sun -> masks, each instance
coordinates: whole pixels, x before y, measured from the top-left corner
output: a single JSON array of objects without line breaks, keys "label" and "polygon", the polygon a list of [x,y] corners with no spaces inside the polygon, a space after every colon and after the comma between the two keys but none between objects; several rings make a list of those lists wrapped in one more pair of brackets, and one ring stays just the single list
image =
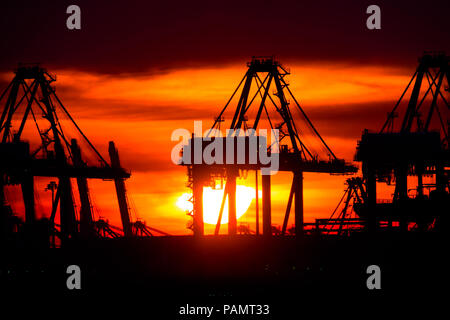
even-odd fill
[{"label": "sun", "polygon": [[[208,224],[216,224],[218,219],[222,199],[224,191],[223,189],[214,189],[210,187],[205,187],[203,190],[203,200],[204,222]],[[238,219],[246,213],[252,202],[256,197],[254,188],[245,186],[238,185],[236,188],[236,215]],[[190,200],[193,194],[185,193],[177,199],[176,205],[181,209],[187,211],[192,211],[192,203]],[[228,198],[225,203],[221,224],[225,224],[228,223]]]}]

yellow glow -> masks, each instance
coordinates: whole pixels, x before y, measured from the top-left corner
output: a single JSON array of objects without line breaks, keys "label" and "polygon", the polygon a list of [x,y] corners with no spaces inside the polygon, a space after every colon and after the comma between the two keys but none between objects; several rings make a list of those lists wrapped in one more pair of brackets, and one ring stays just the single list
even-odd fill
[{"label": "yellow glow", "polygon": [[[224,191],[223,189],[213,189],[210,187],[205,187],[203,193],[203,200],[204,222],[208,224],[216,224],[218,219],[219,213]],[[250,206],[252,201],[256,198],[255,189],[251,187],[242,186],[238,185],[236,195],[236,211],[237,219],[244,215]],[[181,210],[192,211],[192,202],[189,201],[192,195],[188,193],[183,193],[177,200],[176,204]],[[228,197],[225,203],[221,224],[225,224],[228,223]]]}]

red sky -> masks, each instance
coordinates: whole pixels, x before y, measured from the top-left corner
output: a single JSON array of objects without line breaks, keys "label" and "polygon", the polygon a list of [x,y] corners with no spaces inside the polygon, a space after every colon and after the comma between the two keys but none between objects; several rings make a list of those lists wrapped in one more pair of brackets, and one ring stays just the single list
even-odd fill
[{"label": "red sky", "polygon": [[[333,4],[321,1],[305,5],[298,1],[199,2],[185,3],[139,2],[77,1],[82,11],[82,31],[70,31],[65,28],[65,9],[70,3],[18,1],[0,4],[2,36],[0,42],[0,87],[4,88],[18,62],[41,62],[50,72],[57,75],[57,93],[79,125],[103,155],[107,156],[107,142],[114,139],[122,158],[122,164],[133,173],[127,183],[133,214],[146,220],[147,224],[174,234],[187,233],[185,226],[189,218],[175,204],[177,198],[187,191],[185,169],[174,166],[170,160],[170,152],[175,143],[170,141],[171,132],[179,127],[193,130],[193,120],[205,120],[204,128],[211,125],[247,69],[245,63],[254,55],[274,55],[292,71],[289,80],[292,90],[319,131],[337,155],[349,161],[353,158],[357,140],[364,128],[378,130],[416,68],[417,57],[425,50],[449,50],[448,1],[399,1],[394,4],[379,0],[382,11],[382,30],[370,31],[365,28],[365,8],[372,3],[360,1],[337,2]],[[305,177],[305,219],[310,221],[315,217],[328,217],[342,194],[346,178],[308,173]],[[107,217],[114,225],[121,225],[112,182],[97,181],[90,184],[97,216]],[[274,179],[274,223],[280,225],[287,198],[289,177],[280,175]],[[252,222],[253,203],[243,221]],[[42,203],[50,195],[42,193]]]},{"label": "red sky", "polygon": [[[246,70],[245,60],[241,63],[231,66],[212,68],[181,69],[158,75],[152,74],[146,75],[142,74],[137,78],[131,75],[115,76],[69,70],[53,70],[57,75],[57,93],[85,133],[106,157],[108,140],[114,140],[119,149],[124,167],[132,171],[132,176],[127,183],[133,214],[147,221],[151,226],[173,233],[186,233],[185,225],[189,218],[175,204],[178,197],[189,190],[185,187],[186,170],[171,163],[170,154],[176,143],[170,140],[172,130],[183,128],[193,131],[193,120],[204,120],[204,130],[211,126],[213,117],[218,114]],[[346,160],[352,161],[357,139],[364,127],[376,129],[380,127],[385,115],[409,79],[410,70],[397,68],[384,68],[377,66],[366,66],[298,64],[290,66],[291,74],[289,78],[291,89],[335,153]],[[305,174],[305,219],[310,221],[317,217],[327,217],[332,211],[343,191],[345,177],[320,174]],[[112,182],[91,181],[90,184],[96,215],[108,218],[114,225],[120,225],[119,215]],[[274,224],[281,224],[282,214],[286,205],[290,179],[288,174],[279,173],[273,180],[275,185],[273,190]],[[248,213],[242,218],[242,222],[253,222],[254,201]],[[253,187],[254,179],[239,182]],[[41,190],[46,187],[42,182]],[[1,76],[7,78],[9,73]]]}]

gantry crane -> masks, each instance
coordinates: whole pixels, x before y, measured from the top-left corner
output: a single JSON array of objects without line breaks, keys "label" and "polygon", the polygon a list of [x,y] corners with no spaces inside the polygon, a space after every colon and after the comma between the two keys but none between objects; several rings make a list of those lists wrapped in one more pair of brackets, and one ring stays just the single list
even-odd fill
[{"label": "gantry crane", "polygon": [[[286,80],[289,71],[271,57],[254,57],[248,64],[248,69],[232,95],[214,122],[210,132],[219,129],[224,120],[224,116],[234,97],[242,86],[240,94],[229,128],[235,132],[241,130],[245,132],[259,128],[264,115],[269,123],[269,129],[278,129],[280,135],[275,148],[273,142],[269,147],[269,151],[279,153],[280,164],[279,171],[293,172],[293,178],[284,221],[281,233],[285,234],[293,201],[295,205],[295,234],[300,237],[303,233],[303,172],[321,172],[333,174],[344,174],[355,173],[357,168],[343,160],[338,159],[314,126],[292,93]],[[233,235],[237,234],[236,203],[236,178],[239,174],[239,170],[256,170],[256,182],[258,178],[258,171],[262,168],[262,164],[251,164],[247,162],[239,164],[189,164],[185,160],[182,164],[188,166],[189,185],[193,190],[193,219],[192,228],[195,235],[203,235],[203,186],[208,185],[215,185],[214,180],[219,177],[226,180],[222,202],[215,233],[218,234],[226,197],[229,203],[228,210],[228,234]],[[262,175],[262,200],[263,234],[272,236],[271,211],[271,180],[270,175]],[[320,145],[327,153],[327,159],[319,158],[318,153],[313,152],[313,146],[305,144],[302,133],[296,124],[288,97],[294,101],[294,107]],[[183,151],[192,155],[195,144],[195,139],[203,139],[200,137],[194,137]],[[278,118],[279,123],[274,123],[274,118]],[[257,221],[256,229],[258,234],[259,226]],[[276,93],[270,93],[273,88]],[[252,125],[247,124],[252,120]],[[255,135],[254,131],[249,135]],[[249,120],[250,115],[254,118]],[[258,212],[256,216],[258,222]]]},{"label": "gantry crane", "polygon": [[[362,179],[367,196],[354,207],[355,214],[366,223],[366,230],[376,231],[387,227],[391,230],[394,225],[401,230],[437,230],[448,228],[448,209],[450,204],[449,187],[449,168],[450,164],[449,141],[449,104],[445,93],[449,91],[450,77],[449,57],[442,53],[425,53],[419,60],[419,64],[413,76],[378,133],[365,130],[358,144],[355,160],[362,162]],[[389,184],[395,183],[394,193],[390,201],[377,201],[377,182]],[[415,187],[411,187],[412,181],[407,181],[413,175],[417,180]],[[432,177],[433,182],[426,184],[424,183],[424,176]],[[403,113],[400,125],[393,123]],[[412,92],[408,100],[404,98],[408,91]]]},{"label": "gantry crane", "polygon": [[[15,76],[0,97],[0,103],[5,97],[5,103],[0,119],[0,215],[1,227],[0,231],[2,238],[8,237],[15,226],[12,210],[5,197],[4,188],[8,185],[21,185],[25,211],[25,220],[24,225],[27,237],[32,239],[43,230],[37,230],[38,226],[45,225],[44,229],[54,230],[57,211],[59,204],[60,226],[58,233],[62,242],[68,239],[78,237],[90,237],[98,234],[95,226],[101,224],[93,221],[92,207],[87,179],[113,179],[115,183],[123,227],[124,236],[131,236],[132,232],[128,209],[124,180],[130,177],[130,173],[121,167],[118,152],[113,142],[110,142],[109,149],[111,164],[106,161],[82,131],[64,106],[51,85],[56,79],[44,69],[36,65],[21,65],[15,72]],[[34,183],[35,177],[56,177],[58,182],[51,188],[56,188],[48,223],[43,220],[37,221],[35,209],[35,194]],[[80,145],[76,139],[69,140],[60,119],[64,116],[93,154],[97,163],[89,164],[83,159]],[[81,206],[78,219],[74,203],[71,177],[76,179]],[[22,137],[28,123],[32,123],[36,133],[26,142]]]}]

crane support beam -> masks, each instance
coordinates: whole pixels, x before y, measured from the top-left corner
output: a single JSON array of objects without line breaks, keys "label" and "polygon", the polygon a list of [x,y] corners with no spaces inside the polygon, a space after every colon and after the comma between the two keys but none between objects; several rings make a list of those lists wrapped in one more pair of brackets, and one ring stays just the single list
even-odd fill
[{"label": "crane support beam", "polygon": [[293,183],[295,186],[294,198],[295,206],[295,232],[297,238],[303,236],[304,228],[304,216],[303,193],[303,173],[302,171],[294,173],[294,179]]},{"label": "crane support beam", "polygon": [[204,174],[198,166],[194,166],[192,170],[193,172],[193,225],[192,229],[195,237],[200,237],[204,235],[203,209],[203,192],[204,178]]},{"label": "crane support beam", "polygon": [[290,190],[290,192],[287,205],[284,219],[281,233],[283,236],[286,232],[288,223],[293,200],[294,194],[294,184],[295,180],[293,180]]},{"label": "crane support beam", "polygon": [[[80,199],[81,204],[80,213],[80,232],[82,236],[88,237],[92,235],[94,231],[93,226],[93,221],[89,193],[89,189],[86,177],[77,177],[77,183]],[[78,145],[76,139],[72,139],[71,144],[74,165],[76,166],[83,167],[84,165],[82,159],[80,147]]]},{"label": "crane support beam", "polygon": [[235,169],[229,168],[227,172],[227,181],[228,201],[229,199],[228,208],[228,235],[237,235],[237,227],[236,204],[236,178],[237,174]]},{"label": "crane support beam", "polygon": [[[133,235],[127,201],[125,184],[123,178],[115,178],[114,180],[116,191],[119,207],[122,223],[124,235],[126,237],[130,237]],[[115,146],[113,141],[110,141],[109,144],[109,149],[108,149],[110,157],[111,163],[111,167],[116,168],[121,168],[121,166],[118,151]]]},{"label": "crane support beam", "polygon": [[262,175],[262,200],[263,222],[263,235],[267,236],[271,236],[272,234],[271,215],[271,176],[269,175]]},{"label": "crane support beam", "polygon": [[424,129],[427,132],[430,125],[434,109],[436,108],[436,105],[437,99],[439,95],[444,77],[444,72],[440,72],[438,83],[437,83],[435,92],[434,92],[432,101]]}]

